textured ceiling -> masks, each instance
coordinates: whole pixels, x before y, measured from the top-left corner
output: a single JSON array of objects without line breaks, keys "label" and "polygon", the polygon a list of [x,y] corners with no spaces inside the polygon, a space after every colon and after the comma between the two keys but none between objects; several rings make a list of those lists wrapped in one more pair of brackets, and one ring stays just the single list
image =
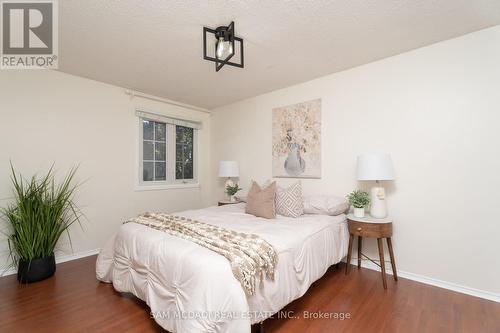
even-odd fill
[{"label": "textured ceiling", "polygon": [[[105,82],[209,109],[369,62],[494,25],[500,24],[500,0],[353,0],[251,1],[134,0],[60,0],[60,48],[59,67],[61,71]],[[235,20],[237,35],[245,39],[245,69],[226,67],[216,74],[213,63],[202,59],[202,26],[215,27],[228,24]]]}]

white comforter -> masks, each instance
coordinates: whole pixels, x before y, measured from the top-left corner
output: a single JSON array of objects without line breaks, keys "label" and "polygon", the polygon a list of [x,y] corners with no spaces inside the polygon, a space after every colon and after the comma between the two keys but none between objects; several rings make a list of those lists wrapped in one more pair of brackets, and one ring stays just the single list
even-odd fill
[{"label": "white comforter", "polygon": [[242,232],[256,234],[272,244],[279,256],[274,281],[264,279],[257,283],[256,295],[246,296],[240,284],[234,277],[227,259],[199,245],[145,226],[133,223],[122,225],[116,235],[110,239],[99,255],[96,268],[97,278],[105,282],[112,282],[115,289],[121,292],[130,292],[148,304],[155,319],[162,327],[171,332],[250,332],[250,324],[259,322],[277,312],[290,302],[302,296],[314,281],[320,278],[332,264],[339,262],[346,254],[348,242],[348,234],[345,216],[304,215],[299,218],[288,218],[279,216],[276,220],[267,220],[244,213],[244,203],[175,213],[203,222]]}]

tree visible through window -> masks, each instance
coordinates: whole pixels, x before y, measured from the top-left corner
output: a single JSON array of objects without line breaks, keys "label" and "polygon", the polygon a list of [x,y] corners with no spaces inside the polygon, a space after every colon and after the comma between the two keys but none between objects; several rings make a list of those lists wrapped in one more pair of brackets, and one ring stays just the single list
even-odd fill
[{"label": "tree visible through window", "polygon": [[194,137],[193,128],[176,125],[176,157],[175,176],[176,180],[193,179],[193,145]]}]

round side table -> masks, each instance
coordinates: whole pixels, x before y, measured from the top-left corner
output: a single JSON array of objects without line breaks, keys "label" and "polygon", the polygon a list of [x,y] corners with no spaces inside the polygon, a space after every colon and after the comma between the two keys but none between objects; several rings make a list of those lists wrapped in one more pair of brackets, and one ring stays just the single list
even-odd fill
[{"label": "round side table", "polygon": [[[350,237],[349,238],[348,252],[346,270],[346,274],[348,274],[351,260],[354,236],[358,236],[358,268],[361,268],[361,258],[364,257],[380,267],[381,268],[382,280],[384,289],[387,289],[386,274],[384,257],[383,240],[385,237],[388,246],[390,257],[394,280],[398,281],[396,266],[391,239],[393,231],[392,226],[392,218],[377,219],[370,216],[366,216],[362,218],[355,217],[353,214],[348,214],[347,218]],[[380,264],[362,253],[362,237],[377,238]]]}]

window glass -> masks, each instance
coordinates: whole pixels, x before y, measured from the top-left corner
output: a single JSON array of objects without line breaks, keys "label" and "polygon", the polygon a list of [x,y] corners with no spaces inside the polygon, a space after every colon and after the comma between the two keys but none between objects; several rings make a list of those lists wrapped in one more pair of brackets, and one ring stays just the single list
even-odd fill
[{"label": "window glass", "polygon": [[155,162],[155,180],[157,181],[166,180],[166,163],[164,162]]},{"label": "window glass", "polygon": [[155,161],[165,161],[166,159],[166,144],[164,143],[159,142],[155,142]]},{"label": "window glass", "polygon": [[143,120],[143,139],[146,140],[153,140],[153,130],[154,122],[147,120]]},{"label": "window glass", "polygon": [[149,120],[142,120],[143,128],[143,146],[142,150],[143,170],[143,181],[166,181],[166,137],[167,127],[165,123],[157,122]]},{"label": "window glass", "polygon": [[143,160],[148,160],[152,161],[154,158],[153,150],[154,145],[153,141],[143,141]]},{"label": "window glass", "polygon": [[158,141],[165,142],[166,138],[166,124],[164,123],[155,122],[155,141]]},{"label": "window glass", "polygon": [[143,180],[146,181],[153,181],[154,179],[153,162],[143,162]]},{"label": "window glass", "polygon": [[193,179],[193,150],[194,132],[193,128],[186,127],[176,125],[176,161],[175,176],[177,180],[188,179]]}]

